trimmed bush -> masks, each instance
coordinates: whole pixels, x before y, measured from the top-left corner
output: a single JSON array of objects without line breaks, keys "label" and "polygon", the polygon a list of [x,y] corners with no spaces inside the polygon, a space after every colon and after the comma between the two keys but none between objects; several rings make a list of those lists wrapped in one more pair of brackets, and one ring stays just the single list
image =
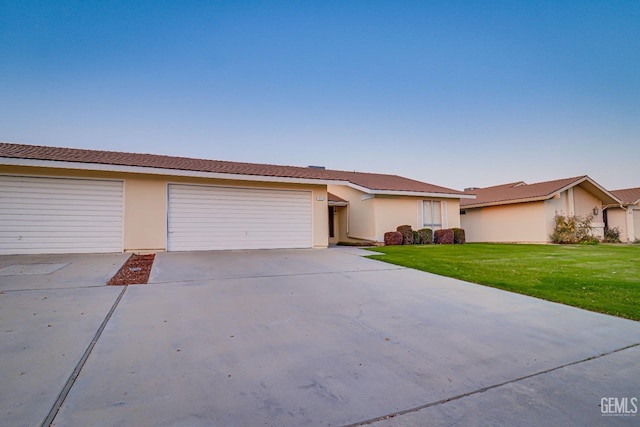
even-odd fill
[{"label": "trimmed bush", "polygon": [[454,242],[454,231],[451,229],[439,229],[441,230],[436,230],[434,234],[435,238],[435,243],[440,244],[453,244]]},{"label": "trimmed bush", "polygon": [[463,244],[466,242],[465,231],[464,229],[460,228],[452,228],[452,229],[454,233],[454,244]]},{"label": "trimmed bush", "polygon": [[422,243],[421,242],[420,234],[415,230],[412,231],[413,235],[413,244],[417,245]]},{"label": "trimmed bush", "polygon": [[409,225],[402,225],[397,227],[397,231],[401,233],[403,237],[403,239],[402,244],[407,245],[412,245],[413,243],[413,231],[411,226]]},{"label": "trimmed bush", "polygon": [[403,234],[397,231],[393,231],[391,232],[386,232],[384,235],[384,241],[385,245],[402,245],[403,239]]},{"label": "trimmed bush", "polygon": [[433,241],[433,233],[431,229],[429,228],[424,228],[417,231],[420,237],[420,240],[421,244],[431,244]]}]

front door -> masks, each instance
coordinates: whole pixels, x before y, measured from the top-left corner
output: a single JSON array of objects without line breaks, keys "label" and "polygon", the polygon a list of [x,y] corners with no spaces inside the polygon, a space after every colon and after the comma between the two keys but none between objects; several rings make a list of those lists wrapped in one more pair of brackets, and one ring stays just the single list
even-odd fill
[{"label": "front door", "polygon": [[328,207],[329,213],[328,211],[329,238],[334,240],[335,236],[335,209],[332,205]]}]

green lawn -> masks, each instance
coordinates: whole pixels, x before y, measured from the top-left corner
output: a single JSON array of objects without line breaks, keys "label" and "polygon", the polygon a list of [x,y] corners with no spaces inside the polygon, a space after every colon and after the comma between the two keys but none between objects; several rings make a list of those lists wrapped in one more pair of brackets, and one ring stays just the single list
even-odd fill
[{"label": "green lawn", "polygon": [[399,265],[536,297],[599,312],[640,321],[640,245],[531,245],[509,244],[465,244],[453,245],[386,246],[371,249],[386,255],[372,255],[371,258]]}]

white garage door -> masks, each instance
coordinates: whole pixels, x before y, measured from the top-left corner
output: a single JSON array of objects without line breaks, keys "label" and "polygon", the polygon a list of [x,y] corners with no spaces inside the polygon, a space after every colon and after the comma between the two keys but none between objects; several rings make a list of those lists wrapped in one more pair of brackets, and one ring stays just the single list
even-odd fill
[{"label": "white garage door", "polygon": [[168,251],[200,250],[296,248],[308,248],[312,246],[311,193],[307,191],[298,191],[183,185],[169,185],[168,233]]},{"label": "white garage door", "polygon": [[11,176],[0,176],[0,254],[69,253],[122,252],[123,214],[123,181]]}]

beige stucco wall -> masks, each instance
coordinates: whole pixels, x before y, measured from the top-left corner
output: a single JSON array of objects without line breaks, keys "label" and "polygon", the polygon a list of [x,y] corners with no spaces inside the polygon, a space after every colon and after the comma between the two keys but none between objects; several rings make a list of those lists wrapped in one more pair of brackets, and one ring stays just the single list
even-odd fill
[{"label": "beige stucco wall", "polygon": [[465,209],[465,214],[460,216],[461,226],[465,231],[466,242],[518,242],[545,243],[549,240],[547,230],[545,218],[545,207],[544,202],[523,203],[470,209]]},{"label": "beige stucco wall", "polygon": [[374,202],[372,197],[361,198],[365,193],[346,186],[328,185],[328,191],[345,200],[349,203],[346,209],[346,214],[341,217],[340,238],[341,241],[361,240],[375,240],[375,228]]},{"label": "beige stucco wall", "polygon": [[620,231],[620,237],[622,243],[633,242],[640,239],[640,206],[614,207],[616,206],[607,208],[608,227],[612,228],[617,227]]},{"label": "beige stucco wall", "polygon": [[411,225],[414,230],[418,230],[423,228],[423,200],[429,200],[440,201],[443,212],[443,228],[455,228],[460,227],[459,199],[426,198],[402,196],[377,196],[374,200],[376,220],[375,228],[376,240],[380,242],[384,241],[384,233],[390,231],[395,231],[399,225]]},{"label": "beige stucco wall", "polygon": [[231,186],[257,188],[288,189],[311,191],[313,232],[312,241],[314,247],[328,247],[328,222],[327,191],[325,185],[294,184],[228,180],[144,174],[138,174],[67,169],[13,166],[3,166],[0,172],[4,174],[107,179],[124,180],[124,251],[167,250],[167,222],[168,184],[174,183]]},{"label": "beige stucco wall", "polygon": [[[467,242],[521,242],[544,243],[550,242],[550,236],[553,232],[555,225],[554,218],[555,214],[570,215],[576,215],[582,217],[589,215],[593,216],[592,225],[594,229],[592,233],[598,237],[604,237],[604,226],[602,208],[602,202],[595,196],[579,186],[575,186],[545,201],[521,203],[481,208],[465,209],[466,214],[461,216],[462,228],[465,229]],[[598,214],[594,216],[593,209],[598,207]]]},{"label": "beige stucco wall", "polygon": [[[602,208],[602,201],[595,196],[579,186],[576,186],[561,193],[555,198],[545,201],[546,210],[545,214],[547,227],[547,235],[552,234],[554,229],[554,219],[555,214],[568,215],[576,215],[583,218],[590,215],[593,217],[592,222],[593,234],[598,237],[604,237],[604,224]],[[598,207],[598,214],[594,215],[594,208]]]},{"label": "beige stucco wall", "polygon": [[383,242],[385,232],[394,231],[401,225],[411,225],[414,230],[422,229],[422,224],[418,224],[418,199],[399,196],[377,196],[373,199],[376,218],[374,241]]},{"label": "beige stucco wall", "polygon": [[620,207],[611,207],[607,209],[607,219],[609,228],[618,228],[620,232],[620,240],[623,242],[633,241],[633,230],[628,229],[630,224],[633,229],[633,215],[629,215],[628,210],[624,208]]},{"label": "beige stucco wall", "polygon": [[138,177],[134,176],[125,178],[124,251],[147,250],[166,250],[167,224],[167,181],[161,177],[152,177],[146,176]]},{"label": "beige stucco wall", "polygon": [[[573,190],[574,197],[575,213],[577,216],[584,217],[591,215],[593,219],[591,224],[594,229],[593,231],[594,235],[600,238],[604,237],[604,222],[602,209],[603,205],[601,200],[592,194],[588,192],[579,186],[575,186]],[[594,208],[597,208],[598,212],[597,215],[594,215]]]},{"label": "beige stucco wall", "polygon": [[384,242],[384,232],[395,231],[399,225],[411,225],[414,230],[423,229],[422,218],[422,200],[436,200],[446,204],[446,222],[443,222],[443,227],[447,228],[460,227],[459,199],[427,198],[408,196],[398,196],[378,195],[374,197],[358,190],[345,186],[328,185],[328,191],[344,199],[349,201],[345,223],[341,228],[340,241],[347,241],[360,239],[380,242]]}]

